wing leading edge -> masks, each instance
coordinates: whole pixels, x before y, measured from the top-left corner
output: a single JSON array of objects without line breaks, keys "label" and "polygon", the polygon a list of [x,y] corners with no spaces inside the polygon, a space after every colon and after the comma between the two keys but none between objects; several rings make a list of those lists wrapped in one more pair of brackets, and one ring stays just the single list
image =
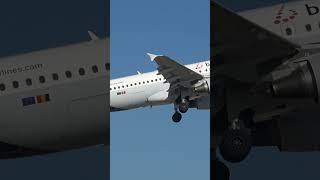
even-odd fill
[{"label": "wing leading edge", "polygon": [[173,91],[179,88],[189,88],[197,81],[203,79],[203,76],[192,70],[180,64],[166,56],[160,55],[156,55],[148,53],[147,53],[152,61],[155,61],[158,65],[158,74],[159,74],[163,75],[166,80],[166,82],[170,83],[170,87],[169,91]]}]

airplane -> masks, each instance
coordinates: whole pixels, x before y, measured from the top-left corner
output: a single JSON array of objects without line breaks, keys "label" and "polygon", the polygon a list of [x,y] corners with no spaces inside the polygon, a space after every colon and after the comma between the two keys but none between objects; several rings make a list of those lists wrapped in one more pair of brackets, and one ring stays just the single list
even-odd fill
[{"label": "airplane", "polygon": [[211,56],[214,78],[212,78],[211,105],[211,113],[215,112],[212,119],[212,137],[214,146],[212,152],[218,148],[223,159],[234,163],[243,161],[248,155],[253,146],[275,146],[282,152],[292,151],[296,152],[307,151],[319,151],[320,143],[319,139],[320,135],[318,128],[320,124],[318,120],[319,115],[320,55],[320,2],[316,0],[290,2],[239,12],[235,12],[223,6],[214,0],[211,0]]},{"label": "airplane", "polygon": [[108,90],[110,65],[109,62],[109,38],[100,39],[94,33],[88,32],[92,40],[83,42],[17,55],[1,58],[0,63],[0,112],[1,116],[0,125],[0,159],[6,159],[30,156],[56,152],[84,147],[109,144],[109,94]]},{"label": "airplane", "polygon": [[179,122],[182,118],[181,113],[186,113],[189,108],[206,109],[210,109],[210,62],[206,61],[190,64],[185,66],[166,56],[147,53],[151,60],[157,63],[158,67],[156,71],[145,73],[139,73],[136,75],[114,79],[110,81],[110,111],[112,112],[132,109],[141,107],[161,105],[172,104],[174,105],[174,113],[172,117],[173,122]]}]

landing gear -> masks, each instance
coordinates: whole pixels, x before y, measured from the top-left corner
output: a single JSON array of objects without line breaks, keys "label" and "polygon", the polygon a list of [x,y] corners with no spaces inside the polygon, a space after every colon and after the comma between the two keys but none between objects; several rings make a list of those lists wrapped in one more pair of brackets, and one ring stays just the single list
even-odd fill
[{"label": "landing gear", "polygon": [[245,159],[249,153],[251,149],[252,145],[251,129],[253,125],[253,121],[252,120],[254,113],[251,109],[246,109],[240,113],[238,118],[234,119],[231,123],[229,128],[225,133],[221,140],[220,147],[219,145],[220,152],[222,156],[226,161],[233,162],[239,162]]},{"label": "landing gear", "polygon": [[175,105],[174,103],[174,108],[175,112],[172,117],[173,122],[177,123],[181,121],[182,117],[181,113],[185,113],[187,112],[189,108],[189,104],[190,104],[188,100],[186,99],[182,99],[180,100],[176,100]]},{"label": "landing gear", "polygon": [[220,152],[222,156],[226,161],[233,162],[239,162],[245,159],[249,153],[251,149],[252,143],[251,134],[249,130],[247,129],[236,129],[234,130],[228,130],[222,138],[220,146],[219,145]]},{"label": "landing gear", "polygon": [[188,111],[189,107],[189,101],[185,99],[182,99],[180,104],[179,105],[179,111],[182,113],[186,113]]},{"label": "landing gear", "polygon": [[182,117],[182,116],[179,112],[175,112],[172,117],[173,122],[177,123],[181,121]]}]

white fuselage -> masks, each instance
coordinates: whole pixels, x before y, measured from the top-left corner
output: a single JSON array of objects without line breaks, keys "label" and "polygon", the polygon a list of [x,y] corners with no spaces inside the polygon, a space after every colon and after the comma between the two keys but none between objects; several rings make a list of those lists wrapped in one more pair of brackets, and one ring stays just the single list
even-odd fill
[{"label": "white fuselage", "polygon": [[272,6],[255,9],[241,12],[238,14],[253,22],[286,39],[302,46],[306,46],[309,48],[318,47],[320,44],[320,27],[319,23],[320,15],[320,1],[316,0],[311,0],[307,1],[298,1],[280,4]]},{"label": "white fuselage", "polygon": [[[108,40],[104,39],[76,44],[63,47],[49,49],[11,57],[2,58],[0,62],[0,112],[1,116],[0,125],[0,143],[2,143],[26,149],[41,151],[58,151],[100,144],[107,144],[108,140],[108,115],[109,95],[107,87],[109,75]],[[16,156],[24,156],[23,151],[16,151],[21,153]],[[2,152],[0,148],[0,158],[7,158],[1,155]],[[10,157],[16,157],[12,153]]]},{"label": "white fuselage", "polygon": [[[156,105],[169,104],[173,102],[175,98],[170,96],[168,92],[170,85],[162,75],[158,74],[158,71],[154,71],[152,72],[146,73],[110,80],[110,101],[111,111],[117,111],[131,109],[141,107]],[[210,80],[210,61],[205,61],[201,62],[188,65],[186,67],[202,75],[206,79]]]}]

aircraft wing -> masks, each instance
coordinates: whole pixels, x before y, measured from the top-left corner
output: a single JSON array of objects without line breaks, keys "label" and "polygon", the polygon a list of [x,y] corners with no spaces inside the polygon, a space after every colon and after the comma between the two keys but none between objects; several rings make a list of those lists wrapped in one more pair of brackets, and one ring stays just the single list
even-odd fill
[{"label": "aircraft wing", "polygon": [[[275,67],[282,63],[281,61],[283,58],[293,56],[298,52],[299,46],[264,28],[223,7],[214,1],[211,1],[211,58],[215,67],[223,64],[228,66],[228,68],[223,69],[222,72],[242,80],[247,79],[251,79],[255,76],[258,76],[256,70],[259,71],[269,72]],[[256,69],[258,65],[263,63],[262,69]]]},{"label": "aircraft wing", "polygon": [[199,80],[203,79],[203,76],[192,70],[180,64],[166,56],[160,55],[155,55],[148,53],[148,56],[149,54],[151,60],[156,62],[159,65],[157,69],[158,69],[158,74],[159,74],[163,75],[166,80],[166,82],[170,83],[170,87],[169,91],[173,91],[179,88],[190,88],[195,83]]}]

